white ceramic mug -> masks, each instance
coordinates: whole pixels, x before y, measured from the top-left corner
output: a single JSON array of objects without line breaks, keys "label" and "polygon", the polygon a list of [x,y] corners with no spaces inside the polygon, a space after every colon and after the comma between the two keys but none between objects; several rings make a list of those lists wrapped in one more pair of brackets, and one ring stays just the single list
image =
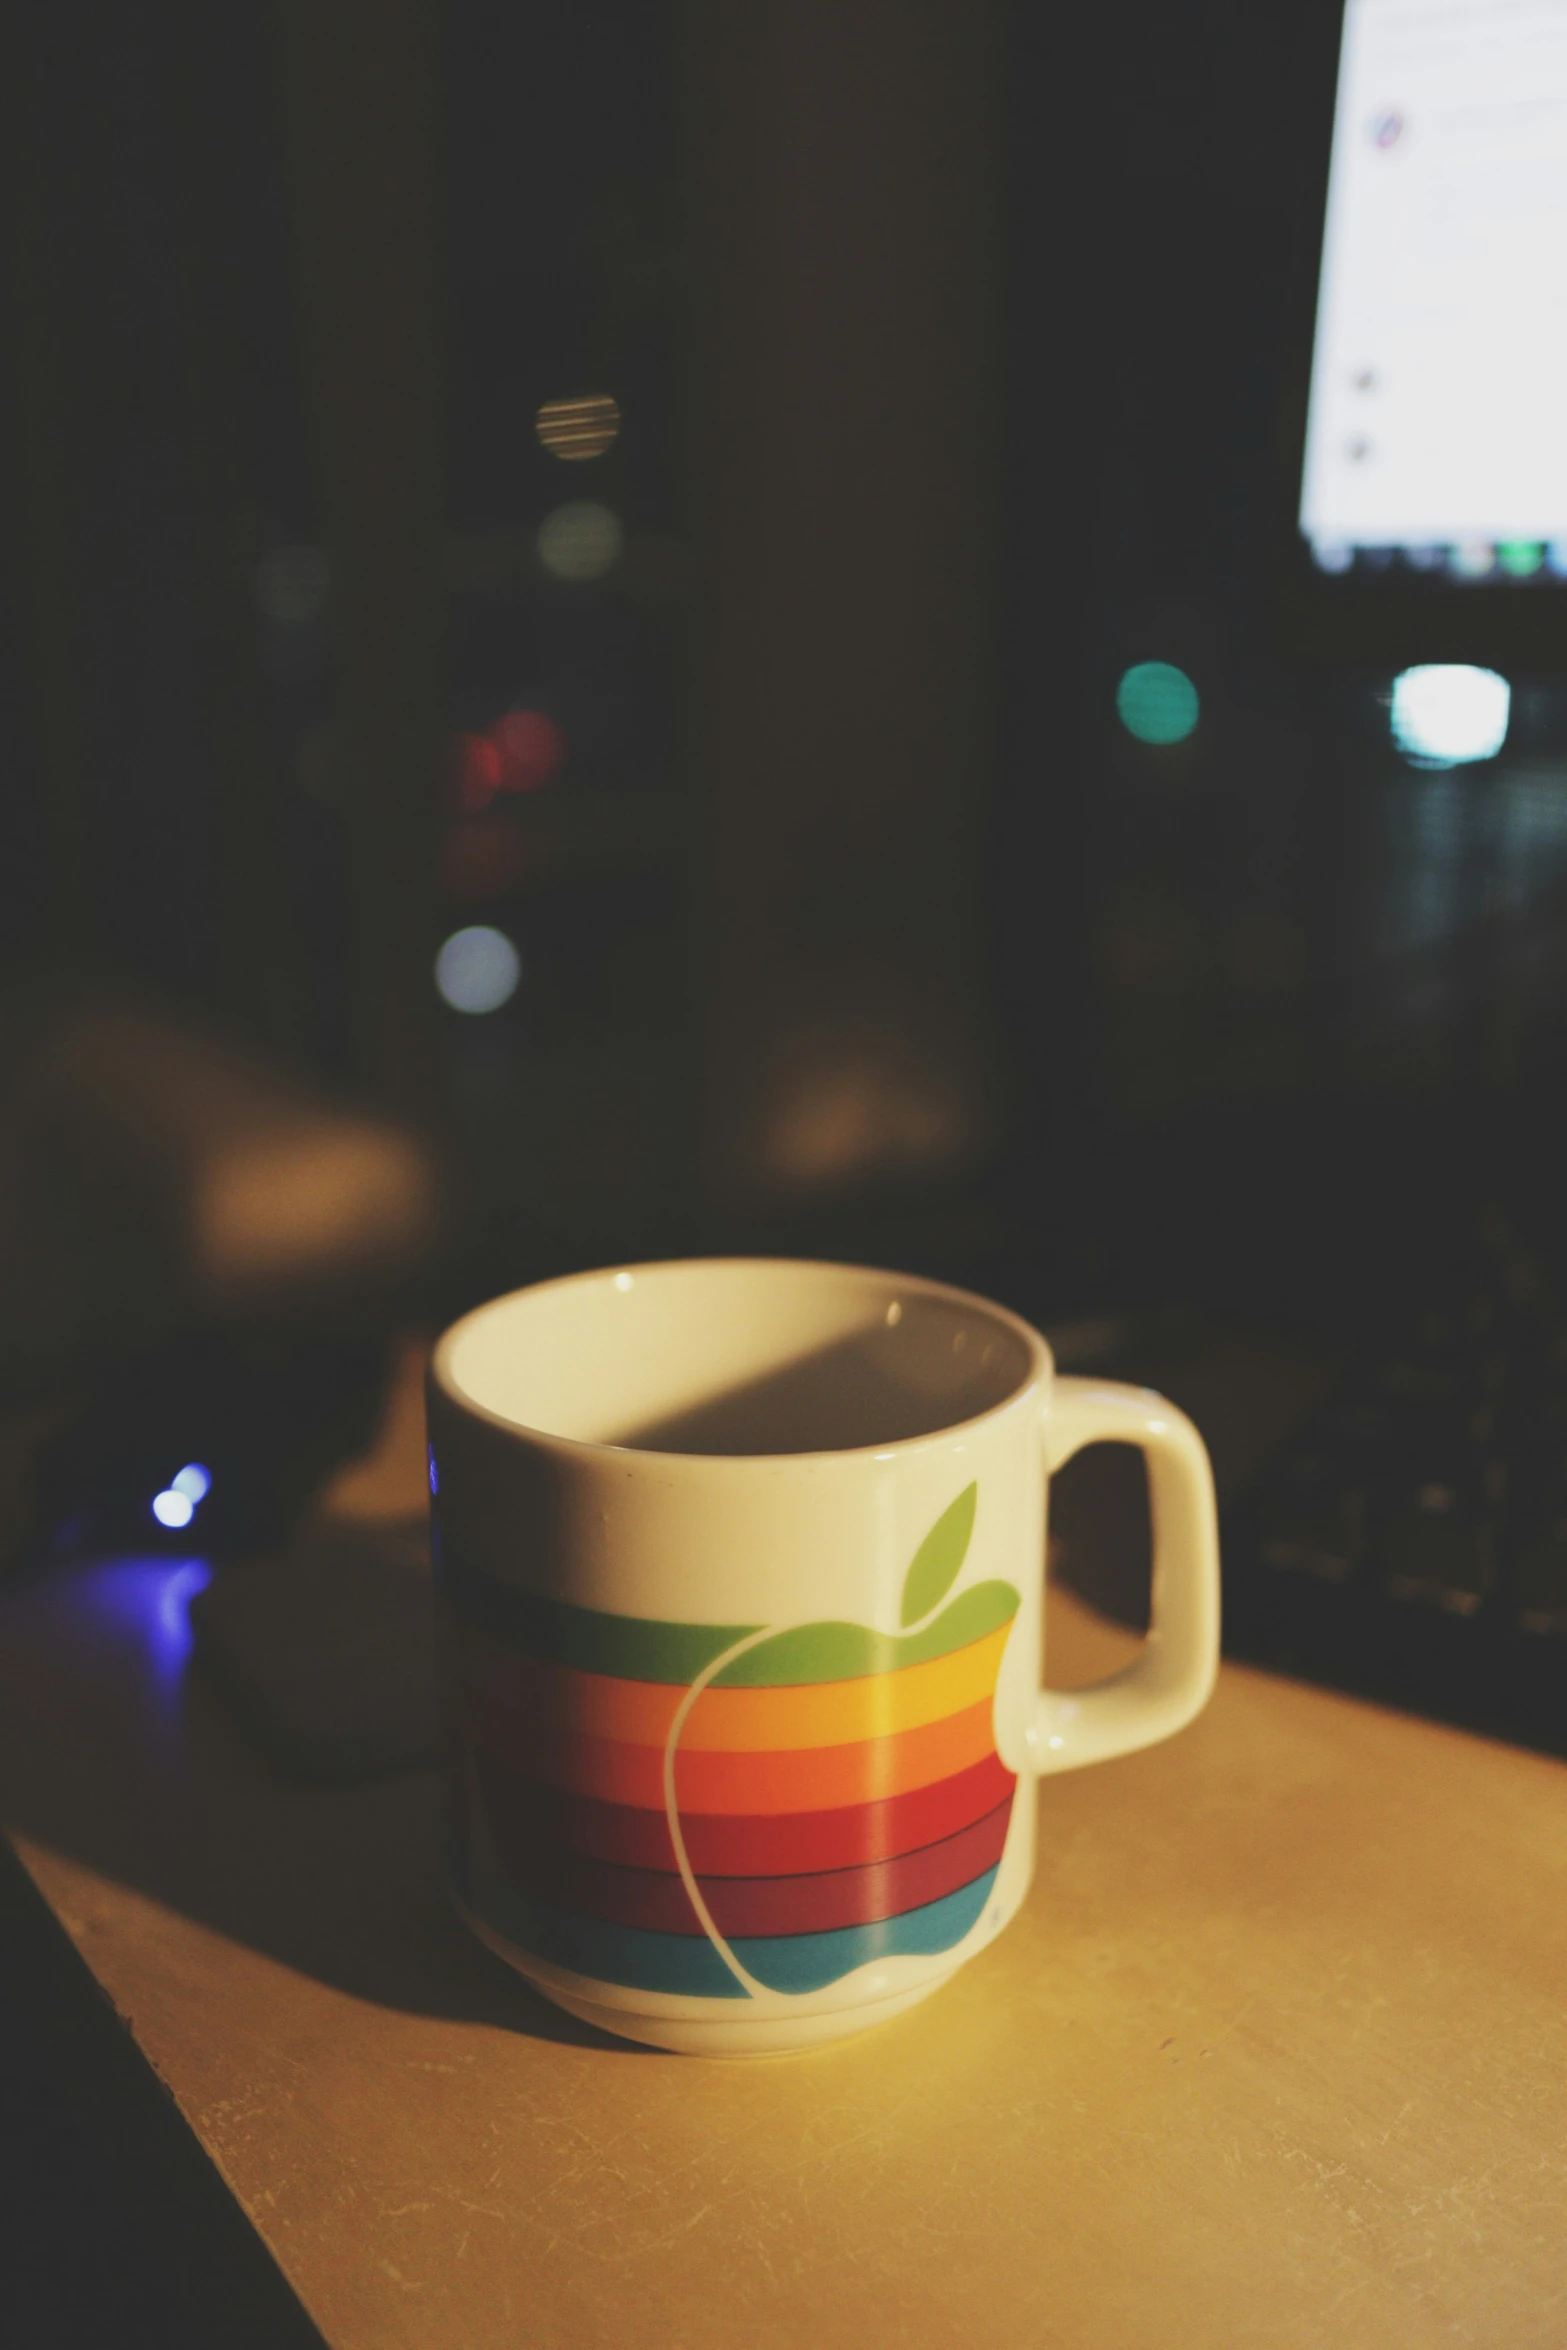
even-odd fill
[{"label": "white ceramic mug", "polygon": [[[1003,1308],[934,1282],[858,1268],[767,1259],[645,1265],[552,1281],[485,1304],[446,1332],[432,1361],[430,1419],[454,1890],[475,1930],[552,2000],[593,2024],[677,2050],[730,2055],[800,2049],[889,2017],[924,1997],[999,1933],[1023,1901],[1034,1867],[1036,1776],[1122,1754],[1175,1732],[1205,1704],[1217,1668],[1219,1576],[1212,1478],[1202,1441],[1179,1410],[1150,1391],[1056,1375],[1044,1339]],[[1110,1680],[1067,1696],[1039,1687],[1047,1474],[1088,1442],[1131,1441],[1147,1453],[1155,1544],[1152,1629],[1140,1659]]]}]

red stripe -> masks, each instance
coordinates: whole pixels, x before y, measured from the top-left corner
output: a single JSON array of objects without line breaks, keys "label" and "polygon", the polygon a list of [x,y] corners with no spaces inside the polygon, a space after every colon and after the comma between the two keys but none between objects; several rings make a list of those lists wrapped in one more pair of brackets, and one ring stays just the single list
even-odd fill
[{"label": "red stripe", "polygon": [[[1007,1799],[981,1820],[937,1844],[868,1866],[821,1873],[762,1878],[708,1878],[700,1886],[718,1931],[727,1938],[798,1934],[865,1924],[895,1916],[956,1891],[999,1862],[1012,1810]],[[679,1877],[586,1859],[536,1840],[528,1847],[497,1848],[506,1871],[524,1891],[585,1915],[614,1923],[676,1934],[697,1935],[704,1931]]]},{"label": "red stripe", "polygon": [[[866,1865],[939,1841],[974,1823],[1011,1795],[1016,1780],[994,1753],[950,1777],[880,1802],[816,1812],[771,1815],[683,1814],[681,1823],[688,1857],[697,1874],[729,1877],[812,1873]],[[618,1864],[676,1873],[677,1865],[664,1812],[576,1795],[532,1779],[482,1751],[473,1752],[493,1837],[498,1844],[518,1834],[540,1836],[573,1852]]]},{"label": "red stripe", "polygon": [[681,1826],[690,1865],[699,1876],[742,1877],[835,1871],[893,1859],[955,1835],[1010,1800],[1017,1780],[994,1752],[945,1779],[878,1802],[826,1811],[747,1818],[682,1813]]},{"label": "red stripe", "polygon": [[762,1878],[706,1878],[698,1881],[718,1931],[728,1938],[823,1931],[878,1921],[927,1904],[957,1890],[1000,1862],[1011,1816],[1010,1798],[979,1821],[941,1842],[863,1867],[816,1874]]}]

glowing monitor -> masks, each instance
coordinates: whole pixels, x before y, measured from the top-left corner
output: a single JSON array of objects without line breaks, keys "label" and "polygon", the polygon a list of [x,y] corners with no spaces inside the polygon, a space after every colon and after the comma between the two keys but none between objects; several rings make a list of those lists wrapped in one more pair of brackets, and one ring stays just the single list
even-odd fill
[{"label": "glowing monitor", "polygon": [[1345,0],[1299,524],[1320,573],[1397,572],[1453,585],[1551,588],[1567,571],[1567,0]]}]

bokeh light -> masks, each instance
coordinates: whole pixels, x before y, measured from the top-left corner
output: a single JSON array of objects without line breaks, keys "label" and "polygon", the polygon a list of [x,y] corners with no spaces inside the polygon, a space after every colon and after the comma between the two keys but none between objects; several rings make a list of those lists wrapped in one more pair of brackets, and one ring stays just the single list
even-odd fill
[{"label": "bokeh light", "polygon": [[196,1505],[204,1499],[211,1488],[211,1475],[203,1464],[192,1462],[182,1467],[170,1481],[170,1490],[183,1495]]},{"label": "bokeh light", "polygon": [[559,579],[578,584],[594,581],[606,575],[618,561],[624,546],[624,532],[619,518],[612,509],[596,501],[571,501],[552,510],[539,526],[536,542],[539,558],[545,569]]},{"label": "bokeh light", "polygon": [[178,1529],[188,1526],[194,1515],[195,1504],[187,1494],[175,1490],[171,1487],[154,1496],[151,1503],[152,1514],[159,1523],[167,1528]]},{"label": "bokeh light", "polygon": [[1407,668],[1394,681],[1390,706],[1391,729],[1395,745],[1412,764],[1426,768],[1442,768],[1496,757],[1505,742],[1510,714],[1511,691],[1507,680],[1490,669],[1458,664],[1432,664]]},{"label": "bokeh light", "polygon": [[483,901],[505,896],[518,887],[536,862],[528,838],[516,824],[469,817],[456,823],[448,832],[441,852],[441,880],[447,894],[460,900]]},{"label": "bokeh light", "polygon": [[457,795],[461,809],[471,814],[481,811],[502,787],[503,763],[499,748],[487,735],[469,733],[459,736],[456,747]]},{"label": "bokeh light", "polygon": [[1170,663],[1153,661],[1135,664],[1122,675],[1116,690],[1116,711],[1124,727],[1136,740],[1153,745],[1168,745],[1184,741],[1193,733],[1199,721],[1200,703],[1196,687],[1186,673]]},{"label": "bokeh light", "polygon": [[515,993],[521,977],[521,962],[515,945],[503,932],[485,925],[473,925],[457,931],[444,942],[435,959],[435,981],[440,996],[452,1009],[470,1015],[486,1015],[502,1007]]},{"label": "bokeh light", "polygon": [[548,401],[542,404],[535,417],[535,430],[540,443],[553,455],[568,462],[594,459],[609,450],[619,435],[622,415],[614,398],[606,393]]},{"label": "bokeh light", "polygon": [[482,814],[499,794],[538,791],[555,777],[564,762],[567,746],[563,730],[556,720],[539,709],[519,707],[507,711],[484,733],[460,733],[454,744],[453,777],[457,806],[466,817]]},{"label": "bokeh light", "polygon": [[548,783],[560,768],[565,754],[565,737],[558,723],[544,712],[530,708],[515,708],[505,713],[490,730],[490,738],[498,752],[500,768],[500,788],[510,791],[532,791]]},{"label": "bokeh light", "polygon": [[322,616],[330,582],[330,562],[323,548],[305,543],[295,543],[272,549],[258,564],[255,581],[256,602],[264,617],[278,627],[307,626]]}]

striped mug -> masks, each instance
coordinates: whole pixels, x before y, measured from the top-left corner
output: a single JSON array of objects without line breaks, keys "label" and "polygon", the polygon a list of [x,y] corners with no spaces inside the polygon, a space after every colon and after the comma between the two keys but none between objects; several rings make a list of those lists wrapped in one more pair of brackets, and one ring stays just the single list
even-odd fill
[{"label": "striped mug", "polygon": [[[1148,1391],[1057,1376],[1040,1334],[1001,1307],[933,1282],[865,1269],[774,1260],[716,1260],[628,1267],[551,1281],[486,1304],[449,1329],[433,1356],[429,1402],[452,1887],[473,1929],[552,2000],[595,2025],[675,2050],[730,2055],[802,2049],[896,2014],[926,1996],[999,1933],[1023,1900],[1034,1868],[1034,1777],[1125,1752],[1178,1730],[1207,1700],[1217,1663],[1218,1567],[1211,1471],[1199,1436],[1175,1407]],[[1138,1662],[1099,1687],[1062,1696],[1039,1687],[1047,1470],[1100,1438],[1135,1443],[1147,1453],[1155,1533],[1153,1632]]]}]

